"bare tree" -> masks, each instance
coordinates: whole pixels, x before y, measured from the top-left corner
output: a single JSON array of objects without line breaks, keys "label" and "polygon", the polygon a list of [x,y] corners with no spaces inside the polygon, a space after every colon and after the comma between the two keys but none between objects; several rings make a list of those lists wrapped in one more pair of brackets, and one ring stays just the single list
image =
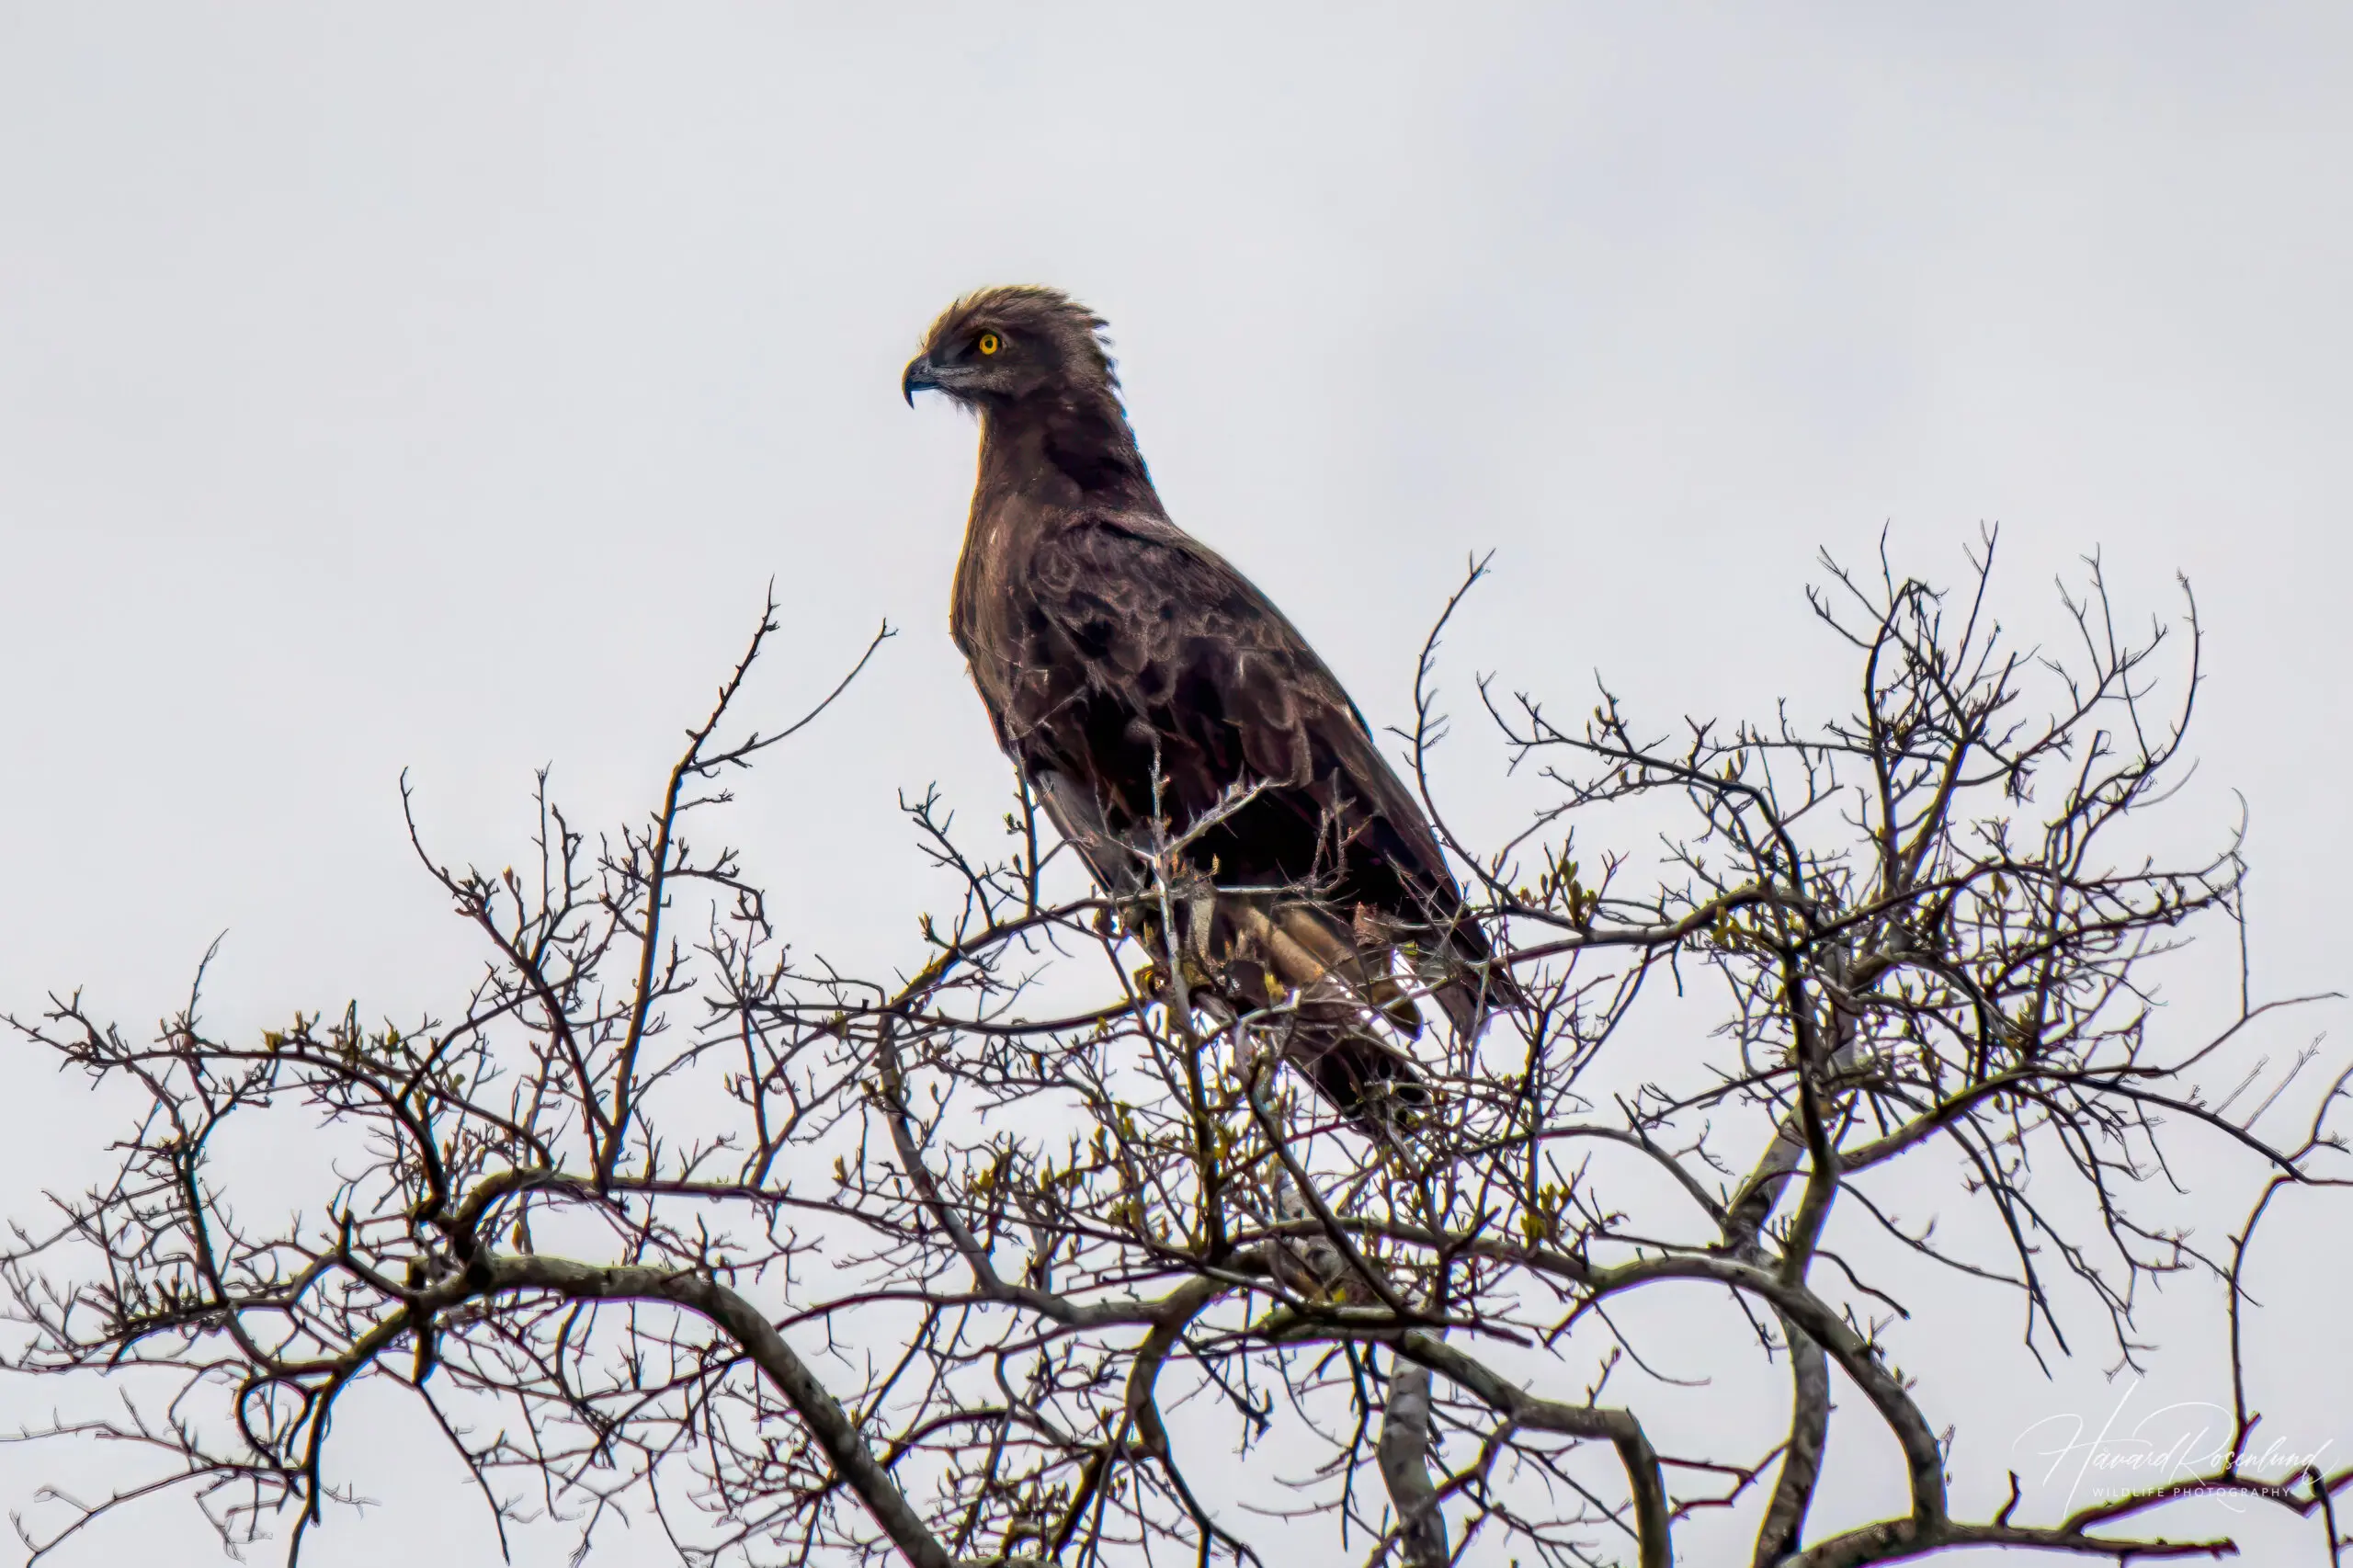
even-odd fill
[{"label": "bare tree", "polygon": [[[684,1561],[1086,1563],[1186,1555],[1260,1562],[1254,1519],[1200,1480],[1235,1449],[1279,1454],[1292,1519],[1370,1562],[1671,1562],[1675,1532],[1698,1509],[1755,1509],[1754,1562],[1834,1568],[1992,1543],[2115,1560],[2223,1553],[2225,1540],[2164,1540],[2149,1515],[2188,1489],[2244,1491],[2314,1519],[2313,1561],[2337,1563],[2347,1471],[2257,1471],[2239,1460],[2259,1419],[2240,1352],[2247,1256],[2282,1189],[2347,1183],[2335,1119],[2352,1072],[2246,1066],[2256,1001],[2211,1038],[2175,1039],[2149,1006],[2152,973],[2201,926],[2239,921],[2237,841],[2184,865],[2143,858],[2129,841],[2177,780],[2199,672],[2196,614],[2126,636],[2096,564],[2066,604],[2076,642],[2049,657],[2012,647],[1988,609],[1989,534],[1960,594],[1829,563],[1813,613],[1856,661],[1847,718],[1646,729],[1608,693],[1586,720],[1482,687],[1515,762],[1551,792],[1533,822],[1496,849],[1465,844],[1427,800],[1529,1002],[1472,1037],[1416,1043],[1433,1096],[1370,1133],[1324,1109],[1282,1066],[1290,997],[1200,951],[1149,952],[1131,933],[1188,929],[1171,824],[1142,909],[1079,891],[1025,794],[983,846],[931,795],[904,804],[955,893],[904,974],[859,977],[783,943],[738,857],[688,839],[729,797],[722,783],[802,728],[722,739],[774,608],[642,821],[592,839],[540,789],[531,857],[492,874],[416,852],[485,955],[462,1004],[405,1028],[308,1014],[254,1040],[216,1038],[191,1000],[152,1040],[127,1037],[73,994],[15,1025],[28,1040],[139,1098],[113,1178],[20,1224],[5,1268],[22,1376],[114,1380],[119,1404],[28,1436],[111,1439],[122,1485],[96,1502],[51,1494],[18,1528],[37,1558],[109,1510],[173,1487],[193,1492],[231,1549],[278,1531],[290,1556],[369,1465],[337,1403],[369,1379],[413,1393],[475,1479],[492,1521],[567,1520],[585,1548],[617,1509],[656,1519]],[[2091,1333],[2121,1363],[2142,1358],[2141,1285],[2182,1273],[2218,1282],[2237,1431],[2227,1464],[2039,1522],[1956,1513],[1938,1418],[1899,1367],[1905,1299],[1958,1279],[2017,1301],[2022,1373]],[[1764,1451],[1664,1452],[1644,1425],[1643,1299],[1671,1281],[1723,1292],[1749,1326],[1707,1351],[1784,1369],[1788,1426]],[[1808,1532],[1840,1382],[1901,1446],[1909,1495],[1877,1523]],[[2226,1246],[2204,1249],[2165,1218],[2172,1172],[2201,1144],[2250,1161],[2249,1209]],[[287,1220],[221,1176],[223,1143],[256,1133],[331,1147],[337,1173]],[[2007,1256],[1973,1256],[1888,1212],[1889,1183],[1912,1169],[1997,1220]],[[1427,797],[1437,715],[1432,632],[1404,744]],[[1687,1051],[1637,1055],[1632,1040],[1685,1028],[1704,976],[1722,1001]],[[1634,858],[1632,822],[1677,822],[1657,861]]]}]

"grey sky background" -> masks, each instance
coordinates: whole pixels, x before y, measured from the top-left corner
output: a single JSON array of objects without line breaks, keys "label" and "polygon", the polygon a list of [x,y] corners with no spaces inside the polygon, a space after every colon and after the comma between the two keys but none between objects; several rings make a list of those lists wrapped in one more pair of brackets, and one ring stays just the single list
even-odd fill
[{"label": "grey sky background", "polygon": [[[1653,716],[1832,710],[1851,681],[1802,600],[1817,547],[1865,561],[1885,526],[1899,565],[1949,579],[1982,520],[2003,525],[1998,605],[2028,634],[2055,632],[2052,576],[2095,550],[2137,613],[2172,611],[2186,573],[2209,631],[2196,777],[2157,841],[2211,844],[2247,803],[2258,991],[2343,985],[2353,636],[2342,603],[2353,488],[2353,11],[2342,6],[1185,7],[1180,24],[1107,8],[0,6],[0,804],[10,876],[0,907],[0,1006],[76,985],[133,1028],[169,1010],[220,931],[209,1015],[231,1027],[325,1006],[405,1016],[449,1001],[474,960],[403,840],[395,780],[408,767],[436,847],[496,866],[522,847],[535,766],[592,822],[646,803],[776,580],[786,623],[755,710],[780,718],[825,687],[883,617],[902,628],[851,704],[750,783],[733,825],[800,941],[877,966],[907,950],[926,881],[892,795],[929,782],[992,814],[1006,778],[944,624],[974,437],[944,406],[902,407],[896,374],[940,305],[985,282],[1055,282],[1109,316],[1142,444],[1174,515],[1250,571],[1317,642],[1378,725],[1403,718],[1417,642],[1472,551],[1498,560],[1447,658],[1458,723],[1447,779],[1474,829],[1501,829],[1528,801],[1471,710],[1474,670],[1584,706],[1596,668]],[[2353,1445],[2340,1228],[2274,1253],[2254,1361],[2288,1437]],[[364,1486],[388,1508],[322,1538],[336,1563],[489,1557],[489,1533],[447,1467],[395,1458]],[[108,1117],[43,1062],[0,1101],[0,1190],[16,1214],[93,1168]],[[2025,1396],[2010,1307],[1983,1302],[1945,1357],[1907,1355],[1956,1411],[2097,1410],[2118,1398],[2096,1353]],[[209,1557],[168,1504],[97,1535],[71,1562],[108,1562],[140,1543]],[[1861,1438],[1824,1508],[1887,1508],[1897,1472]],[[2151,1386],[2211,1397],[2211,1344],[2184,1337]],[[0,1455],[11,1504],[85,1460]],[[2012,1432],[1964,1425],[1955,1465],[2000,1474]],[[2211,1017],[2229,974],[2186,976],[2179,1028]],[[670,1561],[644,1531],[607,1540],[596,1563]],[[0,1384],[0,1427],[43,1415],[47,1391]],[[2278,1051],[2344,1017],[2329,1007],[2281,1033]]]}]

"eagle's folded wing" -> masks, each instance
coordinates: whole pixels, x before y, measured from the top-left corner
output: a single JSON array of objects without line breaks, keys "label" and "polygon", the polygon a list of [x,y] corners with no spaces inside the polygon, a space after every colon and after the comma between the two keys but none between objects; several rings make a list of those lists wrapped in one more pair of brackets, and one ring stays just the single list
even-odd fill
[{"label": "eagle's folded wing", "polygon": [[1154,806],[1137,788],[1159,770],[1158,815],[1180,833],[1242,786],[1260,792],[1198,842],[1195,862],[1224,885],[1287,886],[1315,892],[1347,938],[1366,947],[1368,916],[1389,942],[1406,942],[1458,1027],[1473,1026],[1479,1009],[1460,971],[1487,959],[1485,941],[1464,915],[1453,875],[1416,802],[1384,759],[1360,713],[1300,632],[1251,583],[1219,556],[1156,517],[1094,512],[1081,516],[1038,541],[1024,586],[1036,609],[1020,664],[1037,677],[1020,682],[1006,724],[1026,766],[1055,777],[1055,790],[1094,802],[1093,827],[1149,828]]}]

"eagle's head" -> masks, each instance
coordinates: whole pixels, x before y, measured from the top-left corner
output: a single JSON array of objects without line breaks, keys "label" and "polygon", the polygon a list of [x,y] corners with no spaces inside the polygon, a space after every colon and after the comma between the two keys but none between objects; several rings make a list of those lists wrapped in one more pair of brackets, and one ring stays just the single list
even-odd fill
[{"label": "eagle's head", "polygon": [[1104,321],[1058,290],[1037,286],[1006,286],[980,290],[955,302],[932,324],[921,353],[905,367],[901,386],[910,406],[915,390],[938,390],[969,407],[1006,407],[1043,397],[1057,401],[1117,395],[1117,380],[1101,335]]}]

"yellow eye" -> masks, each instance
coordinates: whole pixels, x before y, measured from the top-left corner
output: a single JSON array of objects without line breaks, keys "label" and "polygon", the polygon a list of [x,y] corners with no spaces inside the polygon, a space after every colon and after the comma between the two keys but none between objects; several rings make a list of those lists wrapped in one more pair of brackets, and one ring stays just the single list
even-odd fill
[{"label": "yellow eye", "polygon": [[976,346],[979,352],[984,356],[996,354],[1002,346],[1001,338],[994,332],[983,333],[978,340]]}]

